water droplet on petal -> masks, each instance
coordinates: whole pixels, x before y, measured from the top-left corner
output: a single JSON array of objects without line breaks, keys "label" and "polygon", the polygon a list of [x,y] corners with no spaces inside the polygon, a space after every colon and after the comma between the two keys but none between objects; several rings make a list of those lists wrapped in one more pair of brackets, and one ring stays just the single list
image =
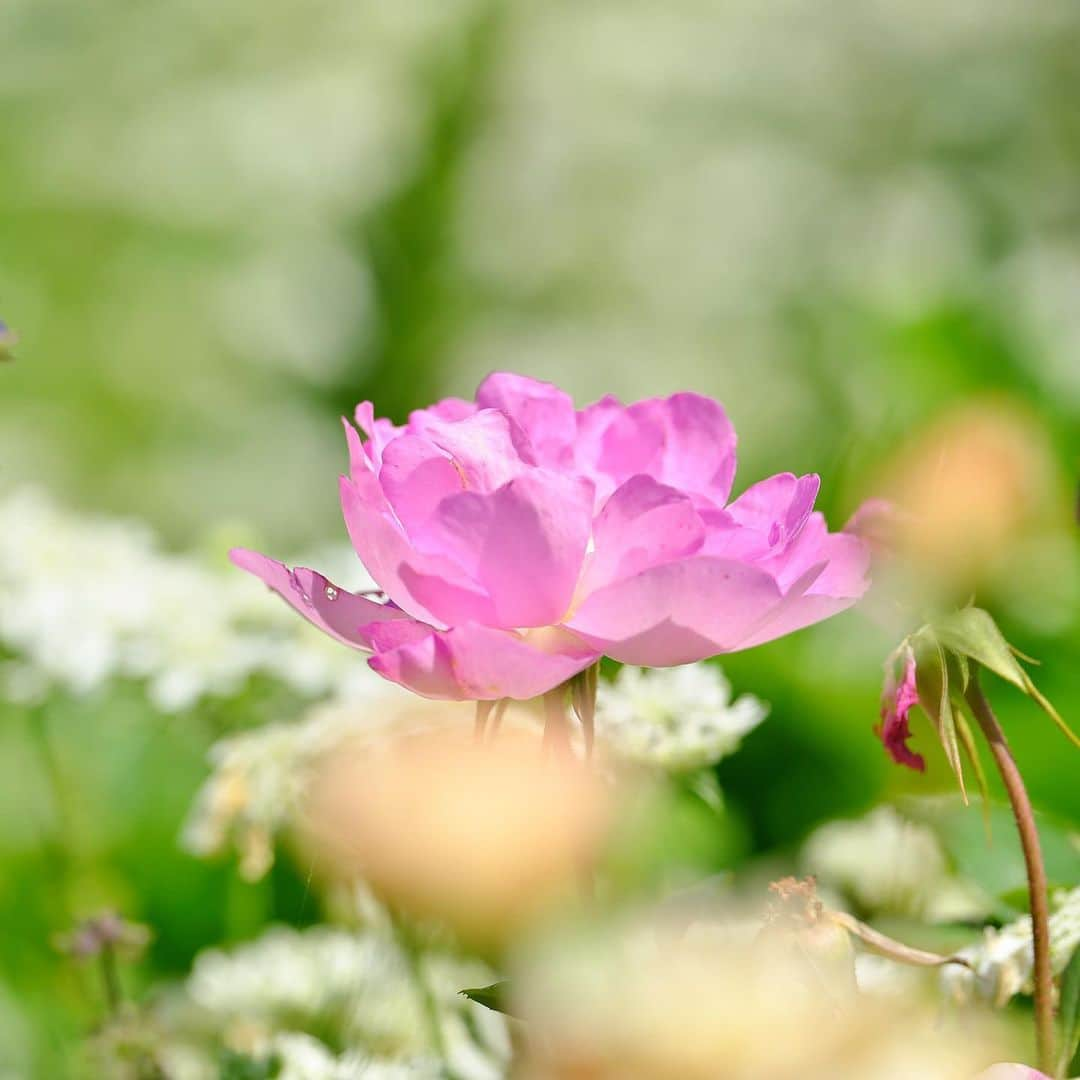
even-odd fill
[{"label": "water droplet on petal", "polygon": [[325,589],[325,595],[328,601],[334,601],[339,597],[339,592],[337,588],[331,585],[327,585]]}]

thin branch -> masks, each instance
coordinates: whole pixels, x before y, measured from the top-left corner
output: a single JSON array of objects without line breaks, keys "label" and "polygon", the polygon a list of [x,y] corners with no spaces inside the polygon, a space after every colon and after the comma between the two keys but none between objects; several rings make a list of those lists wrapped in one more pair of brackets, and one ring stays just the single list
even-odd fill
[{"label": "thin branch", "polygon": [[1003,732],[979,683],[977,671],[973,671],[965,696],[974,716],[987,740],[1008,795],[1016,822],[1026,867],[1033,935],[1033,971],[1038,1067],[1047,1074],[1053,1070],[1054,1015],[1053,988],[1049,942],[1049,918],[1046,873],[1032,807],[1021,775]]}]

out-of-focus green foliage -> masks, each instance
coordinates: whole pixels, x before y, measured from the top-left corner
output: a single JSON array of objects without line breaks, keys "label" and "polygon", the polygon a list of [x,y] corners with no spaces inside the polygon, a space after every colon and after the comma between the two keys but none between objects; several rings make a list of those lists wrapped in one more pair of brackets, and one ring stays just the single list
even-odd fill
[{"label": "out-of-focus green foliage", "polygon": [[[696,389],[723,399],[740,433],[740,488],[771,470],[820,471],[823,508],[839,526],[905,434],[951,404],[988,391],[1011,396],[1038,416],[1056,455],[1054,494],[1065,516],[1080,459],[1080,8],[1068,2],[965,4],[622,0],[322,0],[318,3],[11,0],[0,6],[0,315],[20,336],[16,359],[0,367],[0,491],[39,483],[78,508],[133,513],[188,549],[223,522],[245,524],[282,552],[341,538],[334,479],[344,457],[336,417],[364,396],[395,418],[443,393],[467,395],[485,370],[504,367],[560,382],[580,398]],[[36,711],[0,701],[0,1071],[61,1078],[71,1066],[66,1048],[101,1005],[93,974],[59,961],[49,941],[78,911],[113,903],[157,931],[141,980],[181,974],[206,944],[250,937],[271,920],[303,924],[321,915],[300,869],[285,859],[258,885],[180,851],[176,839],[214,738],[229,729],[296,717],[296,701],[256,686],[234,701],[163,719],[132,685],[85,701],[54,697]],[[948,789],[950,772],[922,717],[914,737],[930,763],[925,779],[893,768],[872,735],[882,661],[896,640],[853,614],[724,662],[732,683],[771,702],[771,716],[718,771],[729,818],[710,836],[708,811],[687,792],[674,793],[622,873],[628,882],[683,864],[719,872],[752,856],[786,858],[815,824],[897,794]],[[1038,686],[1076,728],[1080,710],[1080,570],[1075,535],[1064,528],[1034,539],[1020,574],[987,598],[1012,642],[1042,660]],[[1037,803],[1069,825],[1080,820],[1076,758],[1031,702],[1004,684],[990,689]],[[1015,842],[1003,825],[988,859]]]}]

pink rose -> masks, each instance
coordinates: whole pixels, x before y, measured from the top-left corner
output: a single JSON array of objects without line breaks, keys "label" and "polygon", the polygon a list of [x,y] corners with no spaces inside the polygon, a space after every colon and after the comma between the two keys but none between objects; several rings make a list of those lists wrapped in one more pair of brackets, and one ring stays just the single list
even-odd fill
[{"label": "pink rose", "polygon": [[232,560],[263,580],[316,625],[348,644],[372,653],[369,663],[378,673],[427,697],[454,699],[531,698],[557,686],[604,655],[637,665],[669,666],[757,645],[831,616],[853,604],[867,589],[868,549],[853,533],[829,533],[822,514],[812,512],[819,477],[780,474],[760,482],[729,503],[736,462],[734,430],[718,402],[689,392],[624,406],[611,396],[581,410],[557,386],[498,372],[481,383],[474,403],[452,398],[413,413],[402,428],[375,417],[369,402],[356,408],[356,427],[346,422],[351,472],[339,482],[343,511],[353,546],[389,602],[346,593],[312,570],[292,570],[255,552],[234,550]]}]

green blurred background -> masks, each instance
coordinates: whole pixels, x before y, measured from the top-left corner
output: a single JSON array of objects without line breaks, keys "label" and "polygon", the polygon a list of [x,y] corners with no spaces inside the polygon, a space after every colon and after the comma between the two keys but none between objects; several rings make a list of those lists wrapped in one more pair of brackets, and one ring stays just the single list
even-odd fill
[{"label": "green blurred background", "polygon": [[[739,488],[775,470],[821,472],[822,507],[839,527],[900,439],[954,403],[996,390],[1031,408],[1052,443],[1064,516],[1080,458],[1080,9],[1074,3],[750,0],[320,0],[305,4],[224,0],[6,0],[0,9],[0,314],[18,333],[17,361],[0,369],[0,493],[37,484],[76,509],[148,520],[177,551],[203,548],[224,530],[243,530],[281,554],[342,538],[334,479],[344,457],[338,417],[362,397],[395,419],[443,394],[468,395],[487,370],[510,369],[559,382],[582,402],[610,391],[629,398],[689,388],[719,397],[740,431]],[[289,716],[290,701],[254,686],[225,719],[209,706],[164,719],[131,687],[91,699],[51,701],[46,720],[73,805],[58,812],[45,789],[25,709],[0,703],[0,1075],[65,1076],[65,1043],[87,1025],[83,976],[56,960],[48,941],[70,913],[60,901],[57,814],[69,814],[78,837],[73,896],[118,904],[158,934],[145,977],[182,972],[200,946],[250,935],[269,917],[302,923],[319,915],[287,860],[257,886],[182,853],[175,840],[213,737],[227,727]],[[693,856],[715,869],[754,853],[788,853],[815,823],[904,791],[948,786],[939,755],[923,779],[891,767],[871,732],[889,635],[852,615],[723,663],[734,684],[772,702],[772,717],[721,770],[732,834]],[[1080,714],[1080,584],[1075,537],[1066,533],[1033,555],[1024,577],[991,601],[1013,641],[1043,661],[1039,685],[1075,725]],[[1002,716],[1041,807],[1075,823],[1080,817],[1076,760],[1029,701],[995,686]]]}]

